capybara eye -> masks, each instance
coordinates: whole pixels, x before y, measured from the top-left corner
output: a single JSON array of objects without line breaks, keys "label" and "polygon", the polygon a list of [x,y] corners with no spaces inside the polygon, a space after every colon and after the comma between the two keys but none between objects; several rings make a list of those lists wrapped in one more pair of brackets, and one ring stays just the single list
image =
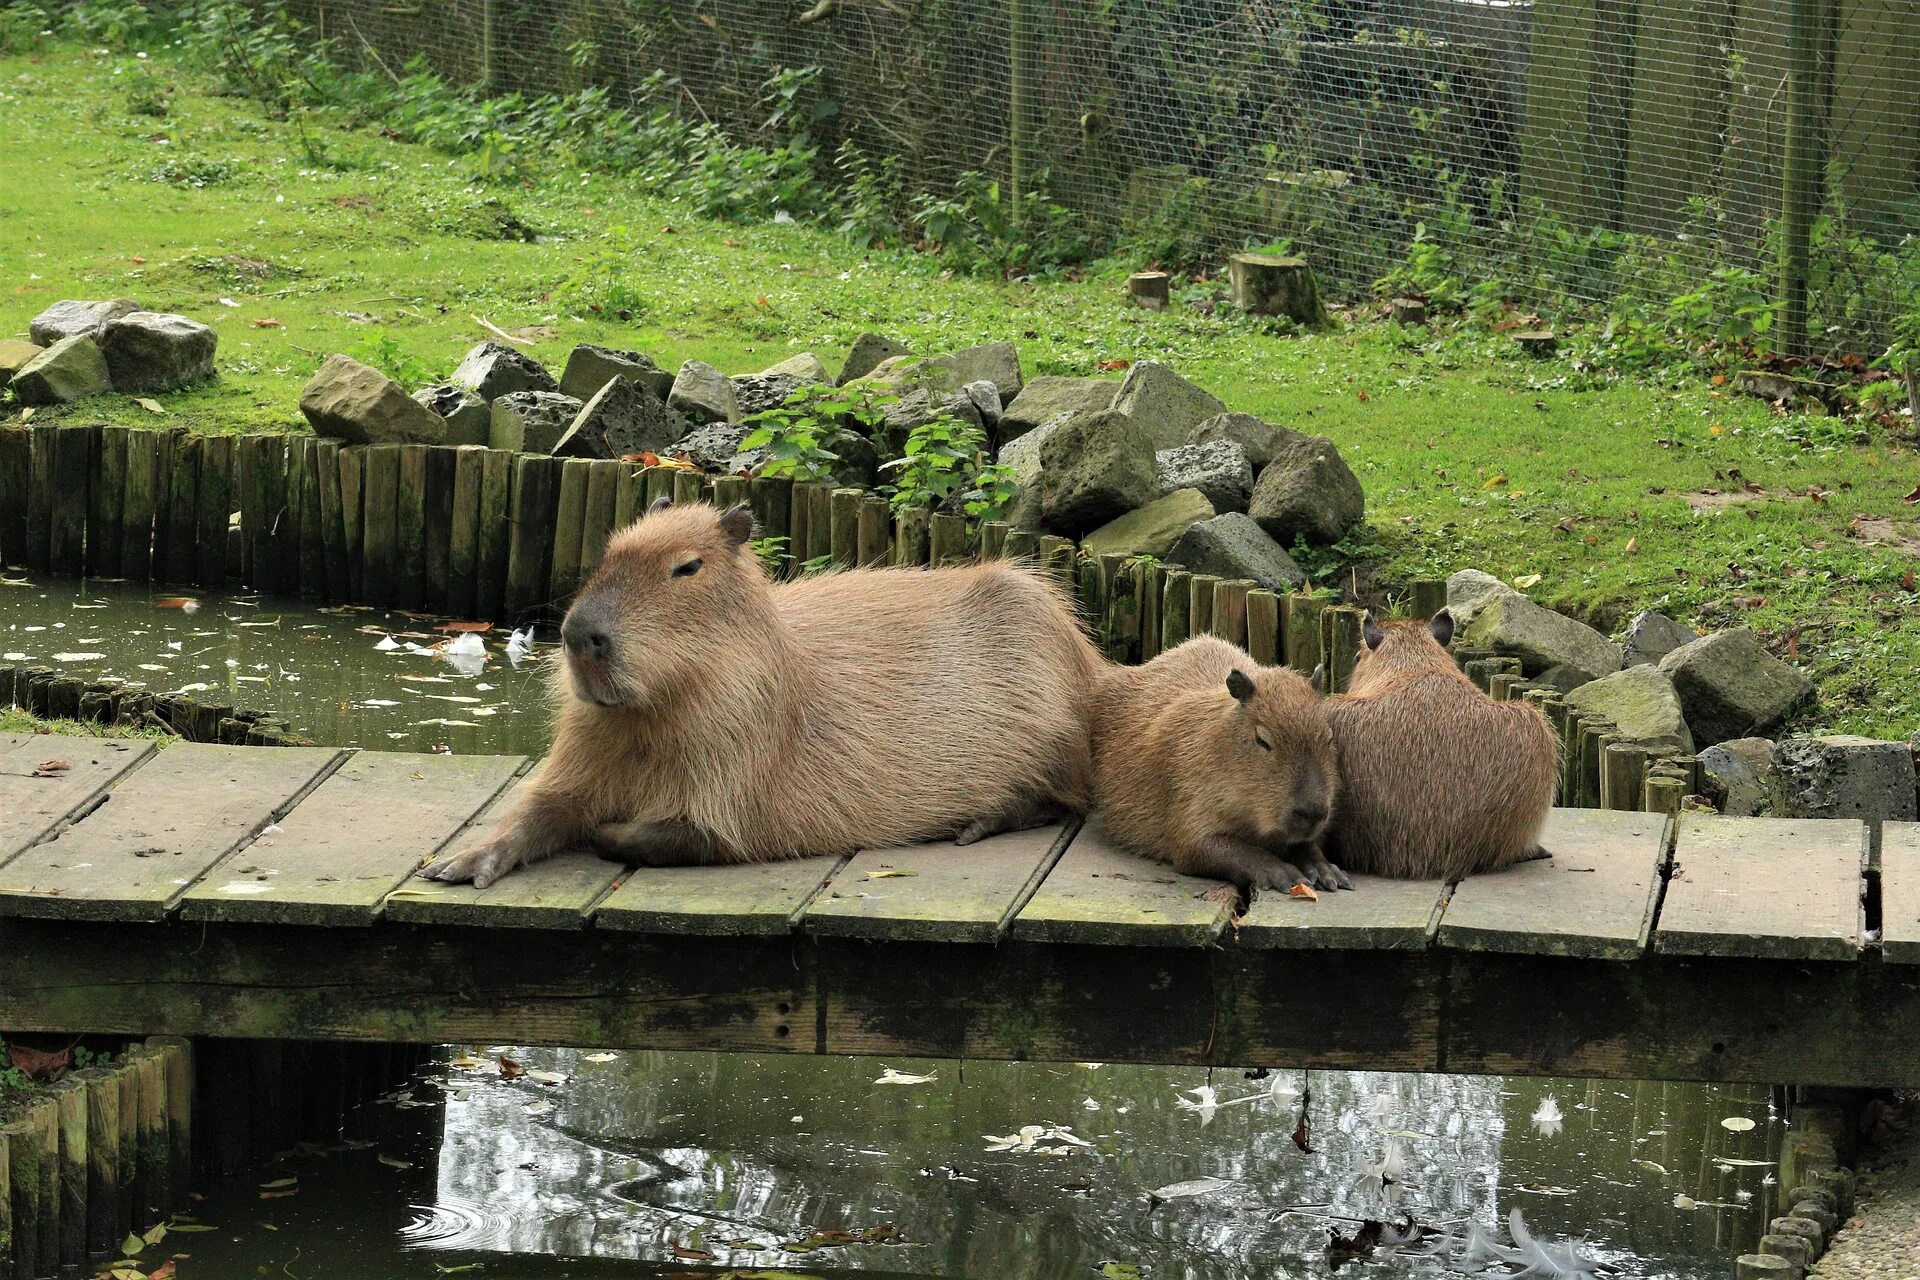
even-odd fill
[{"label": "capybara eye", "polygon": [[673,571],[673,577],[688,577],[698,572],[702,566],[702,560],[697,558],[677,566]]},{"label": "capybara eye", "polygon": [[1263,731],[1256,734],[1256,742],[1262,749],[1270,752],[1274,749],[1271,741]]}]

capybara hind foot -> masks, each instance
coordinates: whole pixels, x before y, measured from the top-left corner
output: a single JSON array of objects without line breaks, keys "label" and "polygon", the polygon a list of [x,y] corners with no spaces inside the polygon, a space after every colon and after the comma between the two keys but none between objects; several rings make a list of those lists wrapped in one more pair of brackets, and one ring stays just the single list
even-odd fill
[{"label": "capybara hind foot", "polygon": [[1009,802],[1000,808],[967,824],[954,838],[957,845],[969,845],[1001,833],[1033,829],[1052,824],[1068,816],[1069,810],[1053,798],[1027,796]]},{"label": "capybara hind foot", "polygon": [[1552,853],[1540,845],[1535,845],[1532,849],[1515,860],[1516,864],[1533,861],[1548,860],[1552,858]]},{"label": "capybara hind foot", "polygon": [[476,889],[485,889],[498,878],[521,865],[522,859],[518,842],[503,834],[434,860],[417,873],[420,878],[453,883],[472,882]]},{"label": "capybara hind foot", "polygon": [[718,860],[723,847],[708,831],[691,823],[675,820],[662,822],[640,821],[603,824],[592,833],[591,843],[602,858],[631,865],[667,866],[707,864]]}]

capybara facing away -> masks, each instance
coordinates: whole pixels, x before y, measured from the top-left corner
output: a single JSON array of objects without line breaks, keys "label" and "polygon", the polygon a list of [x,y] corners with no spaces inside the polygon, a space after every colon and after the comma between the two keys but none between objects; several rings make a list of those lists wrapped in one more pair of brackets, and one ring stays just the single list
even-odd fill
[{"label": "capybara facing away", "polygon": [[1351,888],[1349,880],[1321,854],[1318,842],[1328,818],[1336,780],[1334,748],[1320,696],[1306,680],[1289,670],[1257,666],[1243,650],[1213,636],[1195,637],[1139,667],[1107,669],[1095,700],[1093,742],[1097,798],[1109,834],[1134,852],[1169,862],[1182,873],[1230,880],[1243,888]]},{"label": "capybara facing away", "polygon": [[924,570],[856,570],[770,584],[749,544],[753,522],[747,510],[659,504],[616,536],[565,618],[554,747],[496,837],[436,861],[423,875],[484,886],[521,864],[586,841],[607,856],[644,864],[732,863],[829,854],[949,837],[965,842],[1086,807],[1092,795],[1088,731],[1092,687],[1102,664],[1067,604],[1038,572],[1007,564]]},{"label": "capybara facing away", "polygon": [[1370,613],[1363,622],[1363,640],[1346,693],[1325,702],[1339,756],[1340,786],[1329,836],[1329,852],[1346,870],[1406,878],[1459,878],[1500,869],[1533,855],[1554,798],[1559,765],[1557,734],[1538,709],[1525,702],[1495,703],[1460,672],[1444,649],[1454,630],[1451,617],[1444,609],[1429,622],[1376,622]]}]

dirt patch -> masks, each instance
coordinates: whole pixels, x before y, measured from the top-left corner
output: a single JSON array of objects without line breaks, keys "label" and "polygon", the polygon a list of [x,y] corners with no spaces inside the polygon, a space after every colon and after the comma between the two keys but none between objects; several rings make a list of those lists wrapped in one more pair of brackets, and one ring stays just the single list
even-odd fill
[{"label": "dirt patch", "polygon": [[1850,530],[1852,535],[1866,545],[1888,547],[1907,555],[1920,558],[1920,520],[1898,520],[1886,517],[1858,515],[1851,521]]},{"label": "dirt patch", "polygon": [[1697,513],[1711,513],[1721,511],[1741,504],[1760,501],[1763,495],[1745,491],[1725,491],[1710,489],[1689,493],[1683,496],[1690,509]]}]

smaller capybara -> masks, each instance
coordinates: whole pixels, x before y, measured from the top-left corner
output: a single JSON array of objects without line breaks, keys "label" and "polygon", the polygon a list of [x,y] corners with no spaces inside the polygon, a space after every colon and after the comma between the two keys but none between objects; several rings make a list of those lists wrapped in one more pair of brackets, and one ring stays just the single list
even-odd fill
[{"label": "smaller capybara", "polygon": [[564,619],[555,744],[496,836],[436,860],[423,876],[484,886],[519,866],[576,844],[590,844],[612,859],[656,865],[766,861],[950,838],[963,843],[1086,808],[1091,796],[1089,704],[1101,661],[1061,595],[1039,571],[1003,563],[929,570],[860,569],[770,584],[750,543],[753,521],[747,509],[656,503],[644,518],[617,533]]},{"label": "smaller capybara", "polygon": [[1451,879],[1493,871],[1537,855],[1540,834],[1553,802],[1559,768],[1558,736],[1541,712],[1528,702],[1496,703],[1460,672],[1444,648],[1453,635],[1452,617],[1443,609],[1430,621],[1377,622],[1369,612],[1347,693],[1325,700],[1338,753],[1340,784],[1328,840],[1329,853],[1348,870],[1395,877]]},{"label": "smaller capybara", "polygon": [[1097,798],[1108,832],[1136,853],[1170,862],[1181,873],[1228,880],[1244,888],[1352,888],[1350,880],[1321,854],[1318,842],[1327,822],[1336,782],[1336,760],[1322,700],[1307,680],[1285,669],[1258,666],[1243,650],[1213,636],[1195,637],[1138,667],[1109,667],[1098,688],[1093,717],[1093,751]]}]

